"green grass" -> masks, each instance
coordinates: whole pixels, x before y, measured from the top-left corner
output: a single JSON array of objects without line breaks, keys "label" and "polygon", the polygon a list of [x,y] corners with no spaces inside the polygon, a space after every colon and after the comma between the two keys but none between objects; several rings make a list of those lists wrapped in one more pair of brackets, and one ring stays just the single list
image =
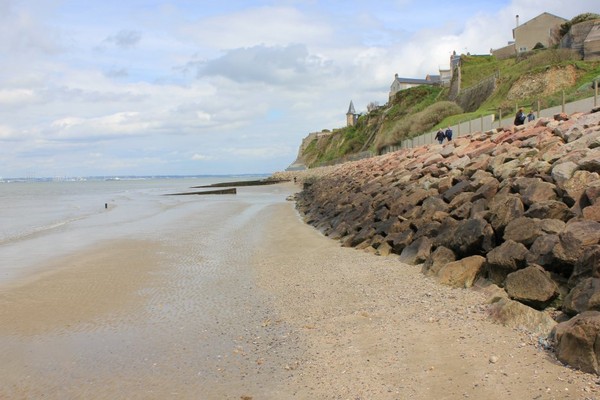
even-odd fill
[{"label": "green grass", "polygon": [[[491,75],[493,70],[499,74],[496,91],[475,112],[447,117],[439,126],[453,125],[459,122],[485,115],[494,113],[497,117],[500,109],[505,116],[514,113],[516,101],[507,101],[508,94],[512,86],[523,76],[545,72],[548,68],[565,67],[572,64],[578,72],[577,84],[565,89],[565,100],[569,102],[593,96],[592,82],[600,76],[600,62],[584,62],[578,59],[571,51],[563,49],[545,49],[526,53],[518,57],[499,61],[492,56],[464,57],[462,71],[463,88],[467,88],[469,83],[476,84],[478,80]],[[517,100],[520,105],[526,107],[536,107],[538,98],[540,100],[542,109],[562,104],[562,90],[540,99],[539,95],[535,94],[527,98]]]},{"label": "green grass", "polygon": [[[355,127],[346,127],[336,130],[328,136],[313,140],[302,154],[308,166],[316,166],[342,159],[367,147],[376,152],[385,146],[399,144],[402,140],[414,137],[441,127],[451,126],[470,119],[474,119],[502,111],[503,116],[514,114],[516,101],[507,100],[509,92],[513,86],[521,77],[546,71],[550,68],[563,68],[569,65],[575,66],[577,77],[576,84],[564,89],[566,102],[593,96],[594,92],[592,84],[594,80],[600,81],[600,62],[582,62],[571,51],[556,49],[541,49],[504,60],[498,60],[493,56],[461,56],[462,83],[461,88],[465,89],[476,85],[483,80],[497,73],[497,86],[493,93],[474,112],[464,113],[455,103],[447,101],[448,89],[435,86],[420,86],[401,91],[388,104],[360,117]],[[561,104],[563,95],[561,90],[540,99],[541,107],[546,108]],[[535,108],[539,95],[533,93],[530,97],[518,99],[520,106]]]},{"label": "green grass", "polygon": [[474,86],[482,80],[496,73],[500,70],[502,63],[492,56],[461,56],[462,64],[462,77],[461,88],[464,89]]},{"label": "green grass", "polygon": [[420,111],[412,114],[405,118],[394,121],[389,125],[387,129],[380,134],[375,142],[375,149],[379,151],[386,146],[399,144],[403,140],[417,136],[432,129],[447,117],[452,115],[461,113],[462,111],[456,103],[447,101],[440,101],[432,104]]}]

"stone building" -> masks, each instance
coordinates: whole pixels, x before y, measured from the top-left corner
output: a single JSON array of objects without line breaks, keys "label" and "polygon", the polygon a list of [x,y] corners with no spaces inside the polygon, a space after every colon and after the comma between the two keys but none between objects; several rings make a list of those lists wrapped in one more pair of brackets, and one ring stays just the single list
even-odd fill
[{"label": "stone building", "polygon": [[346,118],[347,126],[353,126],[357,123],[358,115],[355,110],[352,100],[351,99],[348,110],[346,114]]},{"label": "stone building", "polygon": [[590,20],[573,25],[570,30],[562,39],[560,45],[564,48],[571,48],[576,52],[586,61],[596,61],[600,60],[600,19]]}]

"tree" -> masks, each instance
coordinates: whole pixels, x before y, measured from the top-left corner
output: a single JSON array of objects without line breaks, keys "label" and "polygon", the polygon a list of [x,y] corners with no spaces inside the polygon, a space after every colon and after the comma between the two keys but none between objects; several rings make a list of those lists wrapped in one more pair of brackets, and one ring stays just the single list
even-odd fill
[{"label": "tree", "polygon": [[576,16],[570,20],[560,25],[559,34],[561,38],[565,36],[570,30],[572,26],[585,21],[597,19],[600,19],[600,14],[592,13],[584,13]]},{"label": "tree", "polygon": [[533,50],[544,49],[545,47],[541,42],[537,42],[535,46],[534,45]]},{"label": "tree", "polygon": [[379,107],[379,103],[377,102],[370,102],[367,106],[367,111],[370,112],[374,111],[375,110]]}]

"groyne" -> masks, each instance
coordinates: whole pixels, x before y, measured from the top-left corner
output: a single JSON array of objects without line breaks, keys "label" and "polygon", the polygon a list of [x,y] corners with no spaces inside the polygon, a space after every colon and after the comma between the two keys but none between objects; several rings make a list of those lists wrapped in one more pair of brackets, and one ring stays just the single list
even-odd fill
[{"label": "groyne", "polygon": [[587,372],[600,373],[600,350],[594,345],[600,333],[600,171],[600,108],[587,113],[559,114],[516,127],[511,125],[459,137],[454,141],[401,150],[381,156],[313,170],[276,173],[275,179],[297,179],[304,189],[296,195],[296,204],[305,221],[344,246],[354,247],[382,256],[397,256],[402,263],[421,264],[423,273],[447,285],[467,288],[477,284],[495,288],[490,314],[499,322],[534,332],[553,347],[559,360]]}]

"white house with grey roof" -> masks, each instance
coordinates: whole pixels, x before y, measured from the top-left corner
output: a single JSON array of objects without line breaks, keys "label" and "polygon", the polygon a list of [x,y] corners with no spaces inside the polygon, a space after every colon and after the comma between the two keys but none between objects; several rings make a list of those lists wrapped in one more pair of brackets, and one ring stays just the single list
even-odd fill
[{"label": "white house with grey roof", "polygon": [[424,85],[449,85],[452,78],[454,68],[457,67],[460,62],[460,56],[453,52],[450,58],[450,68],[439,68],[439,75],[432,75],[428,74],[425,79],[407,78],[402,78],[395,74],[395,77],[390,87],[389,97],[389,101],[391,101],[394,95],[400,91],[414,87]]},{"label": "white house with grey roof", "polygon": [[389,100],[391,100],[396,93],[403,90],[410,89],[408,88],[424,85],[441,85],[441,75],[427,75],[426,79],[406,78],[402,78],[395,74],[395,77],[390,87]]}]

